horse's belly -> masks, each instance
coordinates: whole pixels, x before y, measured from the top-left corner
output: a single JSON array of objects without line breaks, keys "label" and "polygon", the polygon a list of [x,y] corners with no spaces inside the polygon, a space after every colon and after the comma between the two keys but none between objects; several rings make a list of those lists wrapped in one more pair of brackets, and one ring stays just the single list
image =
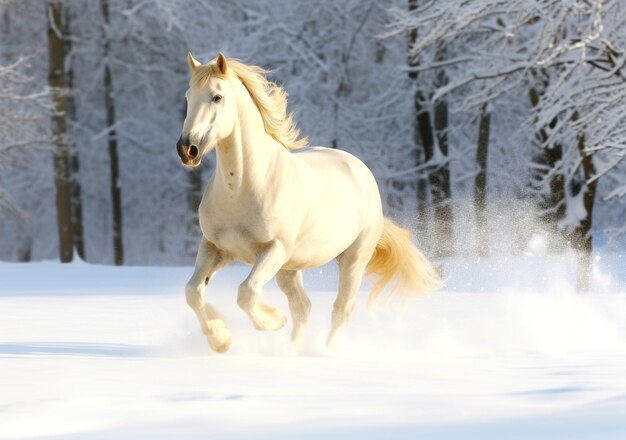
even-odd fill
[{"label": "horse's belly", "polygon": [[305,270],[321,266],[331,261],[338,256],[340,252],[330,252],[326,253],[312,252],[307,254],[301,252],[293,254],[290,259],[284,264],[282,268],[288,270]]},{"label": "horse's belly", "polygon": [[283,268],[293,270],[307,269],[317,267],[326,264],[334,259],[348,248],[357,238],[361,230],[356,226],[338,228],[334,225],[334,229],[330,227],[326,228],[315,228],[304,236],[299,236],[289,260]]}]

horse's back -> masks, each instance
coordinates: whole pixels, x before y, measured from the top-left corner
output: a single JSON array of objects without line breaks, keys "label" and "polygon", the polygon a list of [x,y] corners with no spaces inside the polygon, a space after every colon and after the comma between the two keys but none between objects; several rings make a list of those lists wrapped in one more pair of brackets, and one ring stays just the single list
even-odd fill
[{"label": "horse's back", "polygon": [[359,159],[355,156],[342,150],[323,147],[310,147],[293,153],[296,160],[306,165],[308,171],[326,181],[344,181],[346,185],[346,190],[354,189],[350,185],[357,183],[368,185],[368,189],[372,190],[372,194],[379,197],[378,188],[374,176],[368,167]]}]

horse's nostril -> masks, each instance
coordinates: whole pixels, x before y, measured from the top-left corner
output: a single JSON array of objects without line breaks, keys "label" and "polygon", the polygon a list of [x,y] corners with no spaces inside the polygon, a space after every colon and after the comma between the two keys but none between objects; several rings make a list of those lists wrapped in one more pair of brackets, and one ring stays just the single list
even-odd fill
[{"label": "horse's nostril", "polygon": [[199,152],[198,147],[194,145],[190,145],[188,148],[188,156],[191,158],[196,158]]}]

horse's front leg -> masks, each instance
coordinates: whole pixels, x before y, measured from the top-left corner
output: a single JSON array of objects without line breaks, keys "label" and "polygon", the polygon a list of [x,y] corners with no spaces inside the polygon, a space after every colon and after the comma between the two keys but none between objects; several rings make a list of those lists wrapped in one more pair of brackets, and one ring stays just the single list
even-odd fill
[{"label": "horse's front leg", "polygon": [[286,317],[280,312],[274,308],[258,302],[263,286],[274,277],[284,264],[286,260],[286,252],[284,246],[277,241],[274,241],[260,254],[249,275],[239,288],[237,301],[239,306],[247,313],[255,327],[259,330],[276,330],[282,328],[286,322]]},{"label": "horse's front leg", "polygon": [[307,295],[303,285],[302,274],[301,270],[294,271],[286,270],[280,270],[276,276],[276,280],[279,287],[287,296],[293,322],[293,328],[291,338],[293,343],[297,345],[301,342],[306,327],[311,306],[311,303]]},{"label": "horse's front leg", "polygon": [[204,294],[205,288],[209,281],[216,272],[230,262],[230,258],[225,257],[219,250],[206,240],[202,238],[198,251],[196,259],[195,269],[193,274],[186,286],[186,298],[187,302],[197,315],[203,333],[207,338],[208,342],[212,349],[217,352],[225,352],[230,347],[230,332],[216,310],[208,304],[204,304]]}]

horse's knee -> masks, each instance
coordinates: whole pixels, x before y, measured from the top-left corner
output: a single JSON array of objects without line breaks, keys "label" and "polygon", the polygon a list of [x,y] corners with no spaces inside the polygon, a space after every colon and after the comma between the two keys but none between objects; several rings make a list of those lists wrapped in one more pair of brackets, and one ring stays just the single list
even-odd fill
[{"label": "horse's knee", "polygon": [[245,311],[251,310],[254,305],[255,290],[250,286],[246,283],[242,283],[239,287],[238,291],[237,302],[238,306]]},{"label": "horse's knee", "polygon": [[187,284],[185,289],[186,297],[187,304],[193,309],[197,309],[202,306],[203,302],[202,291],[201,293],[201,288],[190,283]]}]

